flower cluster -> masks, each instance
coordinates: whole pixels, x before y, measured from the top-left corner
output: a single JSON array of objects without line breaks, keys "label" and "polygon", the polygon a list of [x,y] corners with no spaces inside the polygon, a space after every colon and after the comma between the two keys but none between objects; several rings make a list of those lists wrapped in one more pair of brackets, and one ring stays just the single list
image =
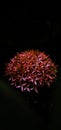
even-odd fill
[{"label": "flower cluster", "polygon": [[37,50],[29,50],[24,52],[18,53],[17,54],[14,58],[10,59],[10,61],[11,62],[7,63],[5,71],[6,76],[10,77],[9,78],[10,81],[11,79],[11,85],[13,85],[17,88],[21,88],[21,91],[23,91],[27,90],[29,92],[33,90],[36,90],[34,91],[38,92],[38,88],[39,88],[45,85],[46,84],[49,88],[50,86],[50,85],[54,80],[56,77],[57,69],[57,65],[55,65],[49,56],[50,55],[47,55],[43,52],[41,52]]}]

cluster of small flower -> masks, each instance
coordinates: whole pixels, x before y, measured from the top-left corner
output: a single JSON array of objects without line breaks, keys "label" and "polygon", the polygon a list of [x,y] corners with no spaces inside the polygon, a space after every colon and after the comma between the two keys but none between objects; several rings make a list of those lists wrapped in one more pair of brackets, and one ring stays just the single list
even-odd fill
[{"label": "cluster of small flower", "polygon": [[13,85],[17,88],[21,88],[21,91],[23,91],[27,90],[29,92],[33,90],[35,90],[38,94],[38,88],[39,88],[45,85],[46,84],[49,88],[50,86],[50,85],[54,80],[56,77],[57,69],[57,65],[55,65],[49,56],[50,55],[47,55],[43,52],[41,52],[37,50],[29,50],[24,52],[18,53],[17,54],[14,58],[11,59],[9,63],[7,63],[5,71],[6,76],[9,76],[9,81],[10,79],[12,83],[10,84]]}]

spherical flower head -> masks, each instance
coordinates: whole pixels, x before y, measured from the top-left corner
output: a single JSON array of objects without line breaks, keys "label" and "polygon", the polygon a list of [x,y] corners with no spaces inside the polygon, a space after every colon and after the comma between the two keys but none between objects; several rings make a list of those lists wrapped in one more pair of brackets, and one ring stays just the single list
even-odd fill
[{"label": "spherical flower head", "polygon": [[29,51],[20,52],[22,53],[17,53],[16,57],[15,55],[14,58],[10,59],[10,62],[6,64],[6,68],[5,71],[6,77],[7,75],[10,81],[11,79],[11,85],[13,85],[17,88],[21,88],[21,90],[22,92],[26,90],[26,91],[30,92],[34,90],[35,90],[36,93],[38,93],[39,88],[40,88],[46,85],[49,87],[50,87],[51,83],[55,80],[57,71],[57,65],[55,65],[55,64],[51,59],[48,54],[47,56],[44,52],[40,52],[39,50],[27,50]]}]

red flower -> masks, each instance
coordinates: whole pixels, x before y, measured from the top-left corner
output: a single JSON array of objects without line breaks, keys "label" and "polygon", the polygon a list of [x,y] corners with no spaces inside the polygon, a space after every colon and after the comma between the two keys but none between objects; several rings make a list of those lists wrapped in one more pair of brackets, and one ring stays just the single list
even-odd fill
[{"label": "red flower", "polygon": [[9,76],[9,80],[11,80],[13,86],[14,84],[16,88],[21,88],[21,91],[25,91],[26,90],[30,92],[30,91],[35,90],[37,92],[38,92],[38,88],[40,88],[40,87],[45,85],[46,83],[49,88],[50,86],[50,84],[55,80],[57,71],[57,65],[55,65],[49,56],[48,56],[43,52],[41,52],[37,50],[38,51],[34,50],[29,50],[24,52],[18,53],[17,54],[17,55],[9,61],[11,62],[7,64],[6,67],[5,72],[7,77],[8,76]]}]

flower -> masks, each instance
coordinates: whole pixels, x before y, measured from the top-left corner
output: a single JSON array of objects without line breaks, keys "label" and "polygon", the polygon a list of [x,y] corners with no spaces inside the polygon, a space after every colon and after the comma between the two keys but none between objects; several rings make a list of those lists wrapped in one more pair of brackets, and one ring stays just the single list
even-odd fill
[{"label": "flower", "polygon": [[51,60],[50,56],[45,54],[44,52],[40,52],[39,50],[27,50],[29,51],[20,52],[22,53],[17,53],[16,57],[15,55],[14,58],[10,59],[10,62],[6,64],[5,72],[6,76],[8,76],[12,83],[10,84],[13,85],[17,88],[21,88],[21,91],[23,91],[27,90],[29,92],[33,90],[35,90],[36,93],[38,93],[38,89],[45,85],[46,84],[49,88],[50,86],[50,84],[55,80],[57,71],[57,65],[55,65],[55,63]]}]

